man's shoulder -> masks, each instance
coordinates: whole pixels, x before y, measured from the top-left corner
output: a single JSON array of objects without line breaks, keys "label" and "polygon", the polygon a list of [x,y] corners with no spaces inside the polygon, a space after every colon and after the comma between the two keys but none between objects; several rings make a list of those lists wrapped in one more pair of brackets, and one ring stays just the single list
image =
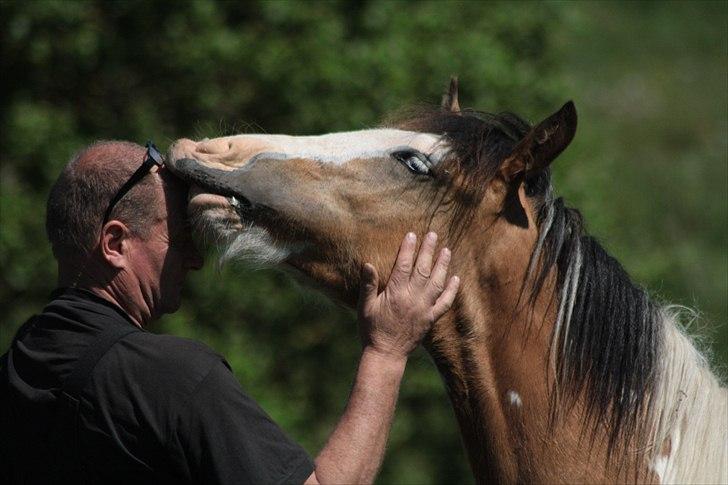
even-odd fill
[{"label": "man's shoulder", "polygon": [[223,357],[203,343],[182,337],[144,332],[134,332],[116,344],[99,365],[94,377],[97,381],[108,382],[144,389],[149,392],[171,392],[179,399],[192,394],[211,370],[217,366],[229,367]]},{"label": "man's shoulder", "polygon": [[120,342],[120,350],[134,353],[141,357],[152,359],[160,363],[172,361],[177,365],[181,359],[193,364],[198,359],[208,360],[213,359],[223,359],[220,355],[204,343],[193,339],[166,334],[158,334],[147,332],[134,332]]}]

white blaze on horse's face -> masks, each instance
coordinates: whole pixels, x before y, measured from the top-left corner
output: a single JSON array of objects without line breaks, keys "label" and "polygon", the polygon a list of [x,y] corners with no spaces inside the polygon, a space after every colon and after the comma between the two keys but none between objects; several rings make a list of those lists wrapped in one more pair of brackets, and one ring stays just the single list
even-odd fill
[{"label": "white blaze on horse's face", "polygon": [[393,129],[371,129],[314,136],[262,135],[255,134],[206,139],[196,143],[189,140],[180,140],[171,148],[173,159],[205,157],[199,161],[216,168],[229,169],[241,167],[256,157],[267,154],[274,158],[301,159],[336,165],[343,165],[354,160],[388,157],[395,151],[409,148],[428,155],[432,163],[437,164],[447,149],[441,142],[441,137],[431,134]]},{"label": "white blaze on horse's face", "polygon": [[239,135],[225,139],[230,143],[239,145],[251,158],[262,153],[280,154],[288,158],[307,159],[329,164],[342,165],[357,159],[368,159],[388,156],[397,149],[410,148],[426,154],[436,163],[443,148],[439,146],[440,138],[434,135],[393,129],[374,129],[360,131],[337,133],[315,136],[261,135]]},{"label": "white blaze on horse's face", "polygon": [[180,140],[170,148],[169,164],[173,170],[204,187],[204,191],[235,197],[231,198],[199,193],[190,201],[191,210],[228,246],[228,256],[241,256],[263,263],[277,263],[302,250],[312,239],[335,246],[350,247],[356,239],[375,238],[395,230],[398,238],[407,231],[422,229],[411,225],[426,204],[418,198],[432,181],[432,171],[447,153],[447,147],[439,135],[393,129],[366,130],[313,136],[262,135],[241,135],[200,141]]}]

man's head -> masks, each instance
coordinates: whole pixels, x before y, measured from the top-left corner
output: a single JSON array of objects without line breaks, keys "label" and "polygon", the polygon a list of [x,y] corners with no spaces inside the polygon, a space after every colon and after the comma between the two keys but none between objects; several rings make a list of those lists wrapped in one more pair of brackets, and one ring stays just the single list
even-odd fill
[{"label": "man's head", "polygon": [[46,229],[55,256],[58,261],[60,285],[86,287],[110,296],[141,324],[177,309],[180,303],[180,288],[187,271],[201,267],[202,261],[192,243],[186,220],[186,186],[163,168],[154,168],[117,202],[107,222],[103,224],[103,216],[112,198],[141,164],[146,154],[145,148],[129,142],[117,141],[102,141],[85,148],[75,155],[64,169],[51,190],[47,207]]}]

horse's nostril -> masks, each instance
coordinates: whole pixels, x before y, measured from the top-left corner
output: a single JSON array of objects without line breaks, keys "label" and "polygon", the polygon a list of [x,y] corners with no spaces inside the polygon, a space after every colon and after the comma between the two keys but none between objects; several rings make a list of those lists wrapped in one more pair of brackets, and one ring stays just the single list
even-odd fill
[{"label": "horse's nostril", "polygon": [[232,150],[233,146],[233,142],[222,139],[215,139],[211,140],[207,139],[199,141],[197,148],[197,153],[209,155],[220,155]]}]

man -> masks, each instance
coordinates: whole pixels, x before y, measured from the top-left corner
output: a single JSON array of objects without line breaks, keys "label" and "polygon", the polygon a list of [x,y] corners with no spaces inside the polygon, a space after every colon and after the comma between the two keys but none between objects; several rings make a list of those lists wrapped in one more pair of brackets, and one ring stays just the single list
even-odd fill
[{"label": "man", "polygon": [[347,483],[372,482],[381,462],[407,357],[454,299],[458,284],[456,276],[446,282],[449,253],[445,248],[432,266],[436,235],[428,234],[415,261],[415,234],[405,236],[388,287],[379,295],[377,275],[372,265],[363,267],[359,317],[363,349],[354,386],[343,416],[314,463],[242,390],[224,359],[199,342],[146,332],[145,327],[163,314],[176,311],[180,304],[180,290],[187,271],[201,268],[203,260],[194,247],[186,220],[186,187],[163,167],[157,151],[126,142],[100,142],[81,151],[63,170],[48,199],[47,232],[58,264],[59,286],[46,308],[22,327],[0,365],[1,483],[116,482],[169,483]]}]

